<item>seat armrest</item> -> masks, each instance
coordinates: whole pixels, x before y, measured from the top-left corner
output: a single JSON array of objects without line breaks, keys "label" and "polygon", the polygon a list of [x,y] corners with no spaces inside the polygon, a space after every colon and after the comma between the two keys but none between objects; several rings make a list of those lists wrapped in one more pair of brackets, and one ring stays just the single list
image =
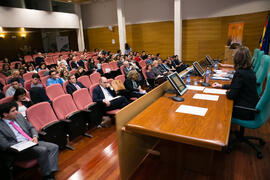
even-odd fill
[{"label": "seat armrest", "polygon": [[70,114],[65,118],[68,119],[72,116],[81,112],[82,111],[77,111],[75,112],[74,112]]},{"label": "seat armrest", "polygon": [[62,119],[61,121],[65,122],[66,123],[70,123],[72,121],[68,119]]},{"label": "seat armrest", "polygon": [[45,136],[47,133],[43,131],[38,132],[39,134],[39,136]]},{"label": "seat armrest", "polygon": [[248,110],[254,112],[259,113],[259,110],[255,109],[256,108],[251,108],[243,106],[234,106],[234,108],[240,108],[238,109]]}]

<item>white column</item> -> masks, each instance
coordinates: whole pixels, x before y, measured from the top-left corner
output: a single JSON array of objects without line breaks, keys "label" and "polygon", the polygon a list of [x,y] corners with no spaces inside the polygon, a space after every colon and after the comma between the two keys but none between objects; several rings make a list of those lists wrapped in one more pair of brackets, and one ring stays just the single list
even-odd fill
[{"label": "white column", "polygon": [[179,59],[182,59],[182,24],[181,7],[181,0],[174,0],[174,54],[179,56]]},{"label": "white column", "polygon": [[75,7],[75,13],[77,14],[79,23],[79,29],[77,29],[77,33],[78,49],[79,51],[83,51],[85,48],[84,38],[83,31],[83,27],[81,13],[81,9],[80,4],[75,4],[74,9]]},{"label": "white column", "polygon": [[126,36],[126,30],[125,23],[124,6],[124,0],[117,0],[117,12],[118,24],[119,38],[120,50],[121,50],[123,54],[125,50]]}]

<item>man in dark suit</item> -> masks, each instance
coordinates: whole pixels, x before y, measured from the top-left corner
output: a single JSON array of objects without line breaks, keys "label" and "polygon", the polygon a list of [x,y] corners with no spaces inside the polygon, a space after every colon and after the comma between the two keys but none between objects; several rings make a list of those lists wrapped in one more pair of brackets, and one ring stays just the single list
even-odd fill
[{"label": "man in dark suit", "polygon": [[105,110],[107,111],[116,109],[120,109],[127,105],[129,103],[127,99],[123,96],[116,96],[116,94],[108,82],[107,78],[106,77],[102,77],[101,76],[99,85],[93,90],[93,101],[98,103],[102,103],[106,106]]},{"label": "man in dark suit", "polygon": [[[54,172],[58,170],[58,146],[52,143],[42,141],[38,141],[38,134],[35,128],[17,111],[14,103],[10,102],[6,103],[0,105],[0,114],[2,118],[0,121],[0,147],[1,153],[6,154],[11,157],[4,164],[11,164],[15,160],[29,160],[34,158],[38,158],[38,162],[41,172],[42,176],[44,176],[44,179],[54,179]],[[39,144],[35,146],[18,153],[15,153],[10,150],[10,147],[13,145],[25,141],[32,141]]]},{"label": "man in dark suit", "polygon": [[82,83],[78,82],[77,81],[75,75],[69,75],[68,78],[69,83],[66,85],[66,89],[69,94],[72,95],[74,91],[75,91],[82,88],[86,88]]}]

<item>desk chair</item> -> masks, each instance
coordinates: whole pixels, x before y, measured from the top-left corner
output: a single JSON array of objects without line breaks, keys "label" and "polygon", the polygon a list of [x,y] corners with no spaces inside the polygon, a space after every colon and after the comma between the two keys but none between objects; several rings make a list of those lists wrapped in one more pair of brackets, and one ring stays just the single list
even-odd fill
[{"label": "desk chair", "polygon": [[263,51],[259,51],[256,59],[253,64],[253,69],[255,73],[256,73],[261,65],[261,59],[264,54],[264,52]]},{"label": "desk chair", "polygon": [[254,51],[253,56],[251,61],[252,63],[253,64],[256,60],[258,56],[258,54],[260,50],[258,48],[254,49]]},{"label": "desk chair", "polygon": [[232,123],[239,125],[240,125],[240,132],[236,132],[236,136],[237,138],[230,143],[228,147],[228,152],[232,151],[231,150],[231,147],[237,142],[244,142],[251,146],[257,153],[257,158],[262,159],[263,157],[262,153],[258,146],[257,146],[248,139],[258,140],[260,145],[264,145],[265,141],[262,139],[258,137],[246,136],[244,136],[244,132],[245,128],[256,129],[260,127],[269,119],[270,115],[270,100],[269,102],[270,96],[270,74],[269,72],[266,85],[265,90],[262,96],[257,104],[255,109],[251,108],[243,107],[239,106],[236,108],[240,108],[256,112],[254,120],[241,120],[236,118],[232,118]]},{"label": "desk chair", "polygon": [[256,73],[257,87],[257,92],[259,96],[262,92],[262,88],[264,83],[265,78],[267,75],[267,74],[269,67],[270,60],[270,56],[266,55],[263,55],[261,59],[261,64],[259,68]]}]

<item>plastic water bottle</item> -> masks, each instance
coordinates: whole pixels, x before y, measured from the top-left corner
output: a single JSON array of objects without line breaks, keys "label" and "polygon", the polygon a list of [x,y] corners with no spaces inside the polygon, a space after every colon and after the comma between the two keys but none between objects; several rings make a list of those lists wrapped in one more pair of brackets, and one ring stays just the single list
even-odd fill
[{"label": "plastic water bottle", "polygon": [[205,83],[209,83],[210,75],[209,67],[207,67],[207,69],[205,73]]},{"label": "plastic water bottle", "polygon": [[215,63],[214,66],[214,70],[218,70],[218,63]]},{"label": "plastic water bottle", "polygon": [[187,75],[186,84],[189,85],[190,85],[191,81],[191,79],[190,74]]}]

